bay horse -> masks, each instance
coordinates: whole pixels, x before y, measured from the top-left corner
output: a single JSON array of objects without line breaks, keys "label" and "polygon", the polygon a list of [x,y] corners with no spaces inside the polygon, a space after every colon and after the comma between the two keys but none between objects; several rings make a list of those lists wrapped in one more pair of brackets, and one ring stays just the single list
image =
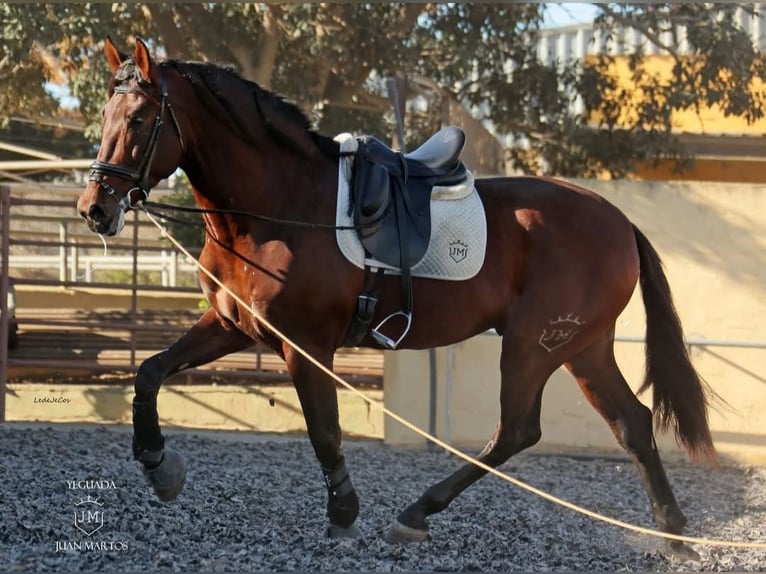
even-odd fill
[{"label": "bay horse", "polygon": [[[153,59],[144,41],[137,41],[132,55],[122,54],[108,38],[104,48],[112,74],[103,116],[103,135],[91,177],[76,207],[92,231],[110,237],[121,232],[126,212],[147,198],[150,188],[180,167],[187,174],[207,231],[200,262],[237,295],[236,299],[202,273],[199,281],[211,308],[174,344],[140,364],[135,378],[133,454],[160,499],[172,500],[183,487],[187,467],[181,454],[165,446],[157,409],[157,393],[167,376],[263,342],[283,358],[298,394],[308,431],[328,492],[328,536],[360,536],[355,523],[360,505],[342,453],[335,382],[265,328],[250,312],[253,308],[329,368],[348,330],[365,275],[341,255],[333,233],[340,155],[338,143],[311,130],[308,119],[295,104],[245,79],[230,68],[209,63]],[[662,430],[671,427],[692,458],[716,459],[707,419],[707,388],[691,365],[660,258],[645,236],[617,208],[593,192],[565,182],[542,177],[478,178],[475,185],[486,213],[487,243],[484,262],[476,276],[460,282],[420,278],[413,279],[414,321],[400,348],[421,349],[453,344],[493,328],[502,336],[500,418],[494,434],[477,458],[493,468],[539,441],[542,390],[556,368],[564,364],[637,466],[660,530],[679,535],[687,522],[672,492],[653,438],[653,419]],[[642,389],[653,390],[653,410],[642,405],[619,370],[613,351],[616,319],[626,305],[639,281],[646,312],[646,374]],[[424,493],[398,515],[387,537],[393,541],[420,541],[428,537],[427,517],[445,509],[458,495],[487,472],[468,463]],[[578,331],[559,345],[543,346],[541,333],[561,316],[577,317]],[[382,280],[378,320],[402,308],[399,279],[387,275]],[[666,550],[686,557],[696,553],[681,541],[666,541]],[[298,226],[263,220],[263,216],[322,225]],[[360,346],[381,348],[368,331]]]}]

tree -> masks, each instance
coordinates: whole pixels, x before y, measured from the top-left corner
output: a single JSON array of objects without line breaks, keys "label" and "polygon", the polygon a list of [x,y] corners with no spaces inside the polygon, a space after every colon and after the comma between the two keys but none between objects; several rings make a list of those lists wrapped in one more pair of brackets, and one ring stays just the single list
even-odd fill
[{"label": "tree", "polygon": [[[637,29],[645,41],[628,61],[632,86],[620,85],[615,58],[606,52],[588,62],[540,62],[535,41],[541,28],[545,4],[208,4],[75,4],[1,5],[0,114],[36,117],[56,112],[56,102],[45,90],[46,81],[65,81],[79,101],[91,138],[97,134],[108,75],[101,50],[104,34],[127,47],[131,36],[147,38],[158,53],[172,57],[234,62],[244,76],[294,99],[315,116],[318,130],[326,134],[356,130],[390,137],[392,125],[383,80],[396,73],[428,79],[493,125],[496,131],[527,143],[508,151],[520,169],[533,172],[543,169],[558,175],[591,175],[607,170],[618,176],[628,174],[637,160],[679,156],[681,152],[672,132],[672,113],[716,104],[726,114],[757,120],[764,115],[766,61],[734,18],[736,6],[725,4],[597,4],[600,11],[597,24],[606,37],[619,26]],[[673,60],[672,74],[661,77],[650,72],[640,55],[651,43],[664,48]],[[422,141],[434,120],[412,112],[407,119],[409,142]],[[686,27],[689,51],[681,54],[673,40],[680,24]],[[579,112],[571,105],[576,99],[584,105]],[[755,12],[757,5],[741,5],[744,10]]]}]

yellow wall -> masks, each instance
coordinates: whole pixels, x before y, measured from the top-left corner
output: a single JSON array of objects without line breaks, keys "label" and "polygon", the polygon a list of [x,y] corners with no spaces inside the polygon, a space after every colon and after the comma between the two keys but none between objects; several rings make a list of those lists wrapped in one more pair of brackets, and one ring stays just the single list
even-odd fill
[{"label": "yellow wall", "polygon": [[[290,432],[305,433],[306,427],[297,394],[292,385],[212,385],[206,384],[178,385],[171,382],[164,384],[158,397],[158,409],[163,427],[172,427],[259,432]],[[69,423],[131,424],[132,385],[64,384],[13,384],[8,384],[7,421],[37,421]],[[383,415],[359,397],[341,388],[338,393],[340,421],[345,436],[382,439],[383,429]],[[382,403],[382,390],[368,388],[365,392],[376,404]]]},{"label": "yellow wall", "polygon": [[662,160],[658,162],[642,162],[637,165],[635,177],[645,180],[662,181],[674,180],[681,181],[720,181],[742,183],[761,183],[766,182],[766,160],[747,159],[695,158],[693,165],[688,169],[681,172],[676,171],[676,161]]},{"label": "yellow wall", "polygon": [[[645,233],[661,255],[687,337],[714,340],[766,342],[766,185],[712,184],[589,181],[580,183],[597,191],[621,208]],[[729,406],[711,410],[711,426],[717,448],[726,458],[766,464],[766,349],[743,349],[712,346],[692,349],[693,364]],[[490,438],[499,414],[499,336],[483,335],[469,341],[438,352],[437,434],[459,446],[480,447]],[[595,411],[591,408],[568,373],[561,370],[550,379],[543,398],[543,440],[537,448],[547,451],[620,451],[616,441]],[[421,425],[427,425],[428,401],[428,360],[425,352],[386,353],[384,372],[385,404]],[[622,371],[635,390],[639,386],[643,372],[643,345],[618,342],[616,352]],[[617,336],[644,336],[644,311],[638,290],[617,323]],[[385,440],[392,444],[423,444],[422,440],[397,424],[386,419]],[[661,450],[672,456],[681,456],[670,435],[658,439]],[[652,398],[646,394],[641,399],[649,405]]]},{"label": "yellow wall", "polygon": [[[726,140],[722,138],[720,152],[722,157],[696,157],[692,164],[681,171],[676,170],[676,161],[664,160],[657,162],[640,162],[634,175],[639,179],[662,181],[672,180],[691,181],[725,181],[745,183],[766,183],[766,158],[729,158],[725,152]],[[699,109],[673,112],[671,121],[673,129],[678,134],[699,134],[729,136],[729,140],[738,136],[757,137],[766,135],[766,117],[749,124],[741,117],[726,117],[719,106],[703,107]],[[610,71],[618,80],[618,89],[610,96],[621,103],[622,123],[626,125],[634,121],[633,106],[642,98],[642,92],[632,81],[627,58],[617,58]],[[672,70],[674,63],[671,56],[644,56],[643,61],[648,72],[664,81],[672,81]],[[753,85],[753,91],[765,91],[766,87],[762,81],[756,80]],[[594,114],[591,119],[592,125],[597,125],[598,115]],[[763,145],[766,149],[766,138]]]},{"label": "yellow wall", "polygon": [[[749,125],[745,119],[737,117],[726,117],[718,106],[702,107],[698,110],[688,110],[673,113],[672,118],[673,128],[682,133],[709,134],[715,135],[724,134],[759,136],[766,133],[766,117]],[[619,101],[623,109],[624,118],[626,122],[631,121],[631,104],[640,101],[642,93],[631,80],[631,72],[627,58],[617,58],[610,69],[610,73],[618,79],[618,91],[612,94],[612,98]],[[645,68],[650,75],[655,76],[664,81],[672,81],[674,61],[670,56],[644,56],[643,61]],[[766,90],[763,82],[756,80],[753,85],[753,92]],[[629,94],[627,98],[622,97],[618,92]],[[599,118],[593,117],[594,122]]]}]

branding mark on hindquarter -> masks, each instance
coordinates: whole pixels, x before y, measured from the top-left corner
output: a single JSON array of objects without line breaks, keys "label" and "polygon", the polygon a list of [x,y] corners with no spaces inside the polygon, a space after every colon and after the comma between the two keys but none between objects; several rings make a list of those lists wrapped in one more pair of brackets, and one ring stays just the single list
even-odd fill
[{"label": "branding mark on hindquarter", "polygon": [[570,313],[565,316],[559,315],[558,319],[549,320],[549,325],[543,329],[538,342],[541,346],[549,352],[561,347],[572,341],[576,334],[580,331],[580,327],[587,323],[574,313]]}]

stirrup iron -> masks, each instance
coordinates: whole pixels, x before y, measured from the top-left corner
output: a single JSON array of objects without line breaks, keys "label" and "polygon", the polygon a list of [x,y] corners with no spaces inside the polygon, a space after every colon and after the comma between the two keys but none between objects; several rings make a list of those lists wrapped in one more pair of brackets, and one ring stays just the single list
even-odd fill
[{"label": "stirrup iron", "polygon": [[[391,350],[395,350],[410,330],[412,322],[412,312],[397,311],[384,318],[371,332],[374,339],[385,348]],[[406,325],[401,335],[395,340],[387,336],[380,332],[381,327],[390,320],[400,315],[406,319]]]}]

